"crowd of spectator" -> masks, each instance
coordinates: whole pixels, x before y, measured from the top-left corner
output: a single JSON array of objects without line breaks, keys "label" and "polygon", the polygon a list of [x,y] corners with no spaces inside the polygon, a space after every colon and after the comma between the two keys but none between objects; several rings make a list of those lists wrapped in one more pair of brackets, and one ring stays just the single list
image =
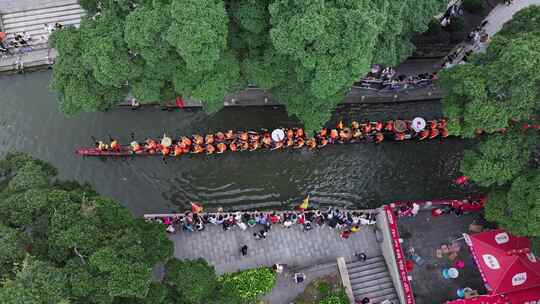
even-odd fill
[{"label": "crowd of spectator", "polygon": [[380,65],[373,65],[370,72],[366,76],[366,77],[354,85],[362,88],[376,90],[398,90],[412,88],[419,88],[432,85],[433,81],[437,79],[436,73],[422,73],[415,75],[411,75],[397,74],[394,68],[388,67],[382,69]]},{"label": "crowd of spectator", "polygon": [[330,208],[325,211],[318,210],[300,211],[281,212],[279,213],[274,211],[266,212],[205,213],[201,214],[189,212],[167,216],[146,217],[147,220],[160,222],[164,225],[167,232],[174,233],[178,230],[190,232],[204,231],[207,225],[218,225],[222,227],[224,231],[235,229],[246,230],[249,228],[254,228],[253,236],[257,239],[265,239],[272,226],[276,225],[280,225],[285,228],[290,228],[294,226],[299,226],[304,231],[310,231],[316,226],[322,227],[325,226],[339,231],[341,237],[345,239],[349,237],[352,233],[358,232],[363,225],[371,225],[375,224],[375,213],[370,213],[342,210],[335,208]]}]

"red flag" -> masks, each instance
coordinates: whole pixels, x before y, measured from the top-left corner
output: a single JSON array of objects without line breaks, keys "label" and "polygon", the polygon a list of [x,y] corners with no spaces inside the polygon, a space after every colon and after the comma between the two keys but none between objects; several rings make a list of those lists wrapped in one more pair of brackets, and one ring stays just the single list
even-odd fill
[{"label": "red flag", "polygon": [[191,202],[191,209],[193,213],[199,213],[203,211],[203,207],[202,207],[195,203]]}]

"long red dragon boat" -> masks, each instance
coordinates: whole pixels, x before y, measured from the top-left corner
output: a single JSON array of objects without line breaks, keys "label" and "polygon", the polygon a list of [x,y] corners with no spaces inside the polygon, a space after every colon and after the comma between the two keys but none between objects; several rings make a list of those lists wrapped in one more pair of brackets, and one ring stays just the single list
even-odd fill
[{"label": "long red dragon boat", "polygon": [[411,140],[422,141],[448,137],[445,118],[437,120],[423,121],[423,128],[414,128],[415,121],[397,120],[392,120],[384,122],[373,122],[369,121],[364,123],[352,122],[350,126],[344,126],[342,122],[332,129],[323,128],[313,137],[308,138],[302,128],[289,128],[277,129],[272,132],[263,129],[259,132],[251,131],[236,131],[218,132],[214,134],[184,136],[177,139],[170,139],[166,141],[150,138],[143,142],[134,141],[127,145],[120,145],[116,140],[111,139],[111,145],[98,141],[94,147],[79,148],[75,150],[76,155],[86,156],[109,157],[138,156],[169,156],[176,157],[187,154],[220,154],[226,152],[265,150],[296,149],[307,149],[311,150],[320,149],[328,145],[363,143],[380,143],[384,141],[400,141]]}]

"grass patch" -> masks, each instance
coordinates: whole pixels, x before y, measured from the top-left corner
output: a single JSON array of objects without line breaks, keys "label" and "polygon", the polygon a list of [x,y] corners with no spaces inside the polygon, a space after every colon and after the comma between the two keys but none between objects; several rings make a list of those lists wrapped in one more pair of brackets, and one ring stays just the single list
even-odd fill
[{"label": "grass patch", "polygon": [[303,293],[298,296],[293,302],[295,304],[347,304],[348,300],[343,287],[341,281],[337,275],[329,275],[313,281],[307,286]]}]

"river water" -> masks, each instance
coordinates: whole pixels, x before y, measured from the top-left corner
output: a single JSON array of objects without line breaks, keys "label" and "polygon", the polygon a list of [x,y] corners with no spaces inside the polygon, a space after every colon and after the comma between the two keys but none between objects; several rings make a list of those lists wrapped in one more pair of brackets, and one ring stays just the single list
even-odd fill
[{"label": "river water", "polygon": [[[56,96],[47,89],[51,73],[46,71],[22,75],[0,77],[0,153],[12,150],[24,151],[50,162],[59,169],[61,178],[88,182],[101,194],[115,199],[136,214],[176,211],[187,209],[190,201],[197,201],[208,207],[224,207],[228,209],[254,209],[287,208],[297,204],[309,192],[313,204],[345,206],[359,208],[376,207],[395,200],[458,197],[464,193],[449,184],[457,174],[457,166],[466,142],[455,139],[417,143],[409,142],[397,143],[389,142],[378,145],[365,144],[329,147],[316,152],[300,151],[262,151],[210,156],[189,156],[164,162],[159,158],[115,159],[83,158],[74,155],[73,151],[76,147],[92,145],[91,136],[106,138],[108,134],[118,137],[121,142],[128,142],[132,132],[141,139],[147,136],[159,136],[165,132],[176,135],[187,135],[227,129],[290,126],[297,124],[282,109],[260,108],[226,109],[210,117],[200,111],[178,111],[170,112],[153,109],[135,111],[120,109],[104,113],[81,114],[75,117],[67,117],[57,111]],[[368,118],[378,119],[391,117],[408,118],[419,115],[427,118],[440,115],[439,104],[431,102],[405,105],[361,105],[350,107],[340,106],[333,116],[333,120]]]}]

